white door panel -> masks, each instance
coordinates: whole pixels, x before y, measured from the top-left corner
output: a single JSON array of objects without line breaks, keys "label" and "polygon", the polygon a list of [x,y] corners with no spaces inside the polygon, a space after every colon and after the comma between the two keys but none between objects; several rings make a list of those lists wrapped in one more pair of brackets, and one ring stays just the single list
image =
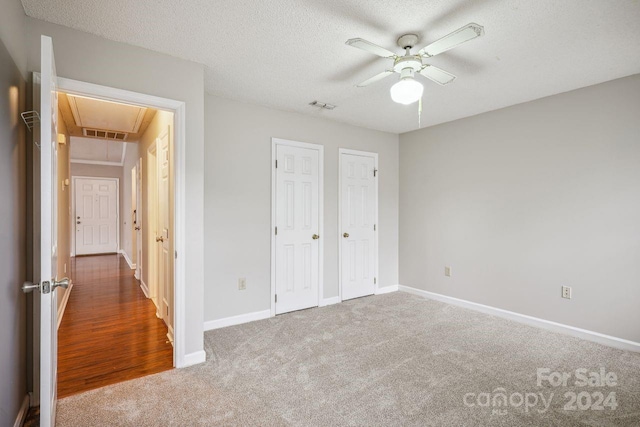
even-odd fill
[{"label": "white door panel", "polygon": [[341,283],[343,300],[374,294],[375,290],[375,276],[377,257],[375,222],[377,207],[377,196],[375,170],[376,158],[372,155],[361,155],[340,153],[340,172],[341,198],[340,202],[341,228]]},{"label": "white door panel", "polygon": [[[40,217],[39,232],[39,252],[34,250],[34,265],[40,265],[39,276],[33,279],[41,284],[40,301],[40,363],[39,370],[40,388],[40,425],[46,427],[55,426],[57,389],[57,309],[56,292],[51,289],[57,279],[57,178],[57,122],[58,118],[57,81],[52,41],[49,37],[41,36],[41,45],[40,132],[36,137],[40,144],[40,164],[33,167],[39,171],[39,185],[34,186],[35,197],[34,201],[39,207]],[[49,285],[49,290],[44,288],[45,283]],[[33,211],[39,211],[37,207]]]},{"label": "white door panel", "polygon": [[297,147],[285,145],[276,145],[276,157],[277,161],[275,195],[275,207],[277,234],[275,238],[275,274],[276,314],[313,307],[319,305],[319,232],[320,208],[319,197],[320,155],[317,149]]},{"label": "white door panel", "polygon": [[75,215],[76,249],[76,254],[81,255],[118,252],[118,185],[116,179],[75,178],[75,202],[76,211]]}]

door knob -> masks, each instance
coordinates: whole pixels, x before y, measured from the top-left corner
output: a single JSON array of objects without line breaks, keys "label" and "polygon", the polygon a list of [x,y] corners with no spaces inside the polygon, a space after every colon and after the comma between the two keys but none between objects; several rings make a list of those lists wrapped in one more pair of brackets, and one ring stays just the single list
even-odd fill
[{"label": "door knob", "polygon": [[350,237],[349,236],[349,233],[345,232],[344,234],[343,232],[343,237],[346,238]]},{"label": "door knob", "polygon": [[80,224],[81,224],[81,221],[78,221],[75,223]]},{"label": "door knob", "polygon": [[34,290],[39,290],[40,288],[40,284],[38,283],[35,284],[31,282],[27,281],[23,283],[22,287],[22,291],[25,293],[29,293],[33,291]]},{"label": "door knob", "polygon": [[53,279],[51,283],[47,281],[42,282],[42,286],[40,283],[33,283],[28,281],[23,283],[22,290],[24,293],[28,293],[37,290],[41,291],[44,294],[48,294],[52,290],[53,290],[57,287],[68,288],[70,281],[69,279],[65,277],[58,281],[54,280]]},{"label": "door knob", "polygon": [[164,242],[164,238],[162,237],[156,237],[156,242]]},{"label": "door knob", "polygon": [[65,277],[58,281],[54,280],[51,285],[52,289],[55,289],[57,287],[68,288],[70,282],[69,278]]},{"label": "door knob", "polygon": [[136,228],[135,226],[135,230],[138,231],[141,229],[138,225]]},{"label": "door knob", "polygon": [[312,239],[315,240],[319,239],[319,235],[315,234],[313,234]]}]

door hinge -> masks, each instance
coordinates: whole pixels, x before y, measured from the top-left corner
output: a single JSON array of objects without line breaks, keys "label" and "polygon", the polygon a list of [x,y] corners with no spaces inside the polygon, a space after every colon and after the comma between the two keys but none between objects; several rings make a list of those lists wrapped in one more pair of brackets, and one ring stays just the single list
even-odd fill
[{"label": "door hinge", "polygon": [[175,258],[176,260],[178,256],[177,251],[176,249],[175,254]]},{"label": "door hinge", "polygon": [[373,229],[375,232],[376,230],[376,224],[374,224]]},{"label": "door hinge", "polygon": [[277,170],[278,164],[278,160],[275,160],[275,167]]},{"label": "door hinge", "polygon": [[275,294],[275,303],[277,303],[277,294]]},{"label": "door hinge", "polygon": [[278,230],[276,225],[275,230],[275,235],[279,234],[278,233]]},{"label": "door hinge", "polygon": [[377,278],[374,277],[374,284],[377,284]]},{"label": "door hinge", "polygon": [[378,170],[376,169],[374,169],[373,172],[373,176],[376,177],[377,175]]}]

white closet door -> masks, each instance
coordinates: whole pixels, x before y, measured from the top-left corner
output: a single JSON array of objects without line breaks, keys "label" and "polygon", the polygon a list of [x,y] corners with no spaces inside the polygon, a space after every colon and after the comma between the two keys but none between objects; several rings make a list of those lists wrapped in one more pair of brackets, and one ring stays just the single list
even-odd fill
[{"label": "white closet door", "polygon": [[340,169],[341,195],[340,207],[341,211],[341,276],[342,296],[343,300],[375,294],[375,276],[377,256],[375,233],[375,223],[377,203],[377,198],[375,168],[375,157],[370,156],[341,153]]},{"label": "white closet door", "polygon": [[276,145],[277,166],[276,171],[276,225],[277,226],[275,264],[276,314],[313,307],[319,305],[319,225],[319,170],[320,166],[318,150],[284,145]]}]

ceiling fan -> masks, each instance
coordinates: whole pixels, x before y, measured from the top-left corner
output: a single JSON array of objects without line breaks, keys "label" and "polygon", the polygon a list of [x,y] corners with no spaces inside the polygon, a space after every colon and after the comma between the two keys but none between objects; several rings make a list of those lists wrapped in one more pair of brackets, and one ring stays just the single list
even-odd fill
[{"label": "ceiling fan", "polygon": [[456,76],[423,61],[483,35],[485,29],[478,24],[470,23],[419,50],[417,54],[410,54],[418,41],[418,36],[414,34],[407,34],[400,37],[397,41],[398,46],[405,50],[405,54],[401,57],[393,52],[361,38],[349,39],[346,44],[369,52],[384,58],[394,59],[393,67],[374,76],[357,85],[359,87],[364,87],[379,81],[392,74],[400,73],[400,80],[392,86],[390,93],[394,102],[407,105],[417,101],[422,97],[423,89],[422,84],[415,80],[414,76],[416,72],[429,79],[441,85],[446,85],[455,80]]}]

